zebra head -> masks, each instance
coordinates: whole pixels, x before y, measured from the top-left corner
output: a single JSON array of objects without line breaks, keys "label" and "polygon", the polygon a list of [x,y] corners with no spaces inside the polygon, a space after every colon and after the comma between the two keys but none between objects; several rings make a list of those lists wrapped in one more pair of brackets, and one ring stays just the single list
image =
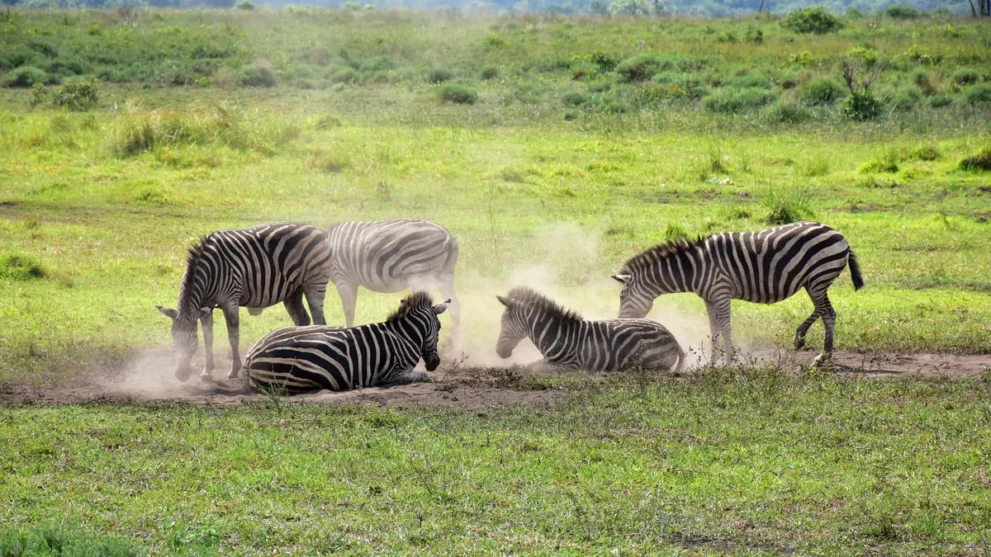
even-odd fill
[{"label": "zebra head", "polygon": [[176,363],[175,377],[183,382],[189,379],[192,372],[191,360],[198,348],[198,340],[197,323],[200,318],[210,313],[211,308],[202,308],[194,315],[183,315],[175,309],[155,306],[161,313],[172,320],[171,334],[173,347],[173,352]]},{"label": "zebra head", "polygon": [[[386,321],[391,322],[404,321],[410,325],[409,336],[413,338],[422,335],[420,350],[427,371],[435,371],[441,362],[438,352],[438,341],[441,325],[438,316],[446,311],[451,303],[450,298],[441,304],[433,305],[428,294],[419,292],[413,294],[402,301],[399,310]],[[407,324],[401,327],[406,328]]]},{"label": "zebra head", "polygon": [[512,354],[515,348],[528,334],[528,329],[526,325],[523,310],[517,302],[509,297],[496,296],[500,303],[506,307],[503,313],[501,320],[501,328],[496,349],[497,354],[502,358],[509,358]]},{"label": "zebra head", "polygon": [[653,305],[653,301],[656,296],[644,288],[641,280],[639,280],[635,274],[627,273],[612,275],[612,278],[623,285],[620,295],[620,307],[619,318],[643,318],[649,313]]}]

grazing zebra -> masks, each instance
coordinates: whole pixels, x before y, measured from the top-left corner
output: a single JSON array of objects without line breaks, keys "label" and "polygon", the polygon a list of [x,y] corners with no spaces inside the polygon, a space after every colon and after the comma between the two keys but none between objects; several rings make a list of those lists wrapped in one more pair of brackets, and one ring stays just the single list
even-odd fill
[{"label": "grazing zebra", "polygon": [[372,222],[346,222],[330,227],[328,231],[333,257],[332,279],[338,289],[345,314],[347,327],[353,325],[358,286],[377,292],[390,293],[406,290],[425,291],[439,287],[444,297],[452,300],[451,312],[454,329],[458,329],[460,314],[459,304],[454,289],[454,272],[459,252],[458,243],[446,228],[430,221],[414,219],[398,219]]},{"label": "grazing zebra", "polygon": [[825,327],[824,349],[815,360],[816,366],[832,355],[836,314],[827,296],[827,289],[849,263],[855,290],[864,285],[856,257],[841,234],[828,226],[811,222],[801,222],[760,231],[743,233],[718,233],[693,241],[671,242],[653,247],[628,260],[620,273],[612,277],[623,284],[620,300],[620,317],[643,317],[649,312],[656,297],[664,293],[695,292],[705,301],[713,339],[713,362],[721,336],[727,359],[732,361],[734,354],[731,337],[730,300],[737,299],[770,304],[789,298],[804,286],[814,305],[814,312],[796,329],[795,348],[800,349],[810,326],[821,316]]},{"label": "grazing zebra", "polygon": [[381,385],[411,383],[429,380],[425,373],[412,371],[423,356],[427,371],[434,371],[440,363],[437,347],[438,334],[441,327],[437,316],[449,308],[450,300],[435,306],[427,293],[417,292],[403,300],[398,310],[384,322],[349,328],[318,326],[279,329],[267,335],[250,347],[244,363],[245,379],[248,386],[266,392],[299,392],[323,389],[338,391]]},{"label": "grazing zebra", "polygon": [[212,310],[218,307],[224,312],[232,354],[232,364],[229,377],[236,377],[241,366],[238,349],[239,337],[239,307],[244,306],[253,314],[258,314],[262,308],[283,302],[294,323],[299,326],[308,325],[310,321],[302,301],[305,296],[315,323],[325,324],[323,308],[324,298],[331,271],[330,247],[324,231],[317,227],[293,223],[276,223],[256,226],[244,229],[217,231],[207,236],[189,250],[187,267],[180,284],[178,309],[156,306],[160,312],[173,320],[171,333],[177,366],[175,376],[185,382],[192,372],[191,360],[197,349],[197,320],[202,321],[206,359],[202,377],[208,379],[214,367]]},{"label": "grazing zebra", "polygon": [[649,369],[679,370],[683,365],[685,354],[672,334],[657,322],[646,319],[614,319],[589,322],[576,313],[564,309],[549,299],[528,288],[514,288],[504,297],[496,297],[505,306],[496,352],[502,358],[510,358],[513,350],[524,337],[529,337],[545,359],[532,367],[542,371],[560,371],[583,370],[591,372],[619,370],[635,362],[630,358],[639,358],[639,365]]}]

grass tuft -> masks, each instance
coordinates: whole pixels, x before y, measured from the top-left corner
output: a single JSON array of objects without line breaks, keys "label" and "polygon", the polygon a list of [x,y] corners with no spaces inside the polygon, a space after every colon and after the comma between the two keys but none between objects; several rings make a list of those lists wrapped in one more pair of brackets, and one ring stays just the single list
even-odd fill
[{"label": "grass tuft", "polygon": [[0,279],[24,281],[30,280],[47,278],[49,273],[35,256],[12,251],[8,251],[0,255]]},{"label": "grass tuft", "polygon": [[976,154],[963,159],[959,164],[960,170],[983,172],[991,171],[991,147],[985,148]]}]

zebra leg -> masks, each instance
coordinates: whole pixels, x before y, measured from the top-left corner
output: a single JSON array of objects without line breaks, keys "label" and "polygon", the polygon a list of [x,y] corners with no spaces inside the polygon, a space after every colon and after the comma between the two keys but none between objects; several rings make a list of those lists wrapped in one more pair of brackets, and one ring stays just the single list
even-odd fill
[{"label": "zebra leg", "polygon": [[427,373],[414,371],[410,371],[396,375],[388,384],[391,385],[400,385],[424,382],[431,382],[431,380]]},{"label": "zebra leg", "polygon": [[735,357],[735,349],[732,342],[731,325],[731,299],[727,297],[718,299],[712,302],[707,301],[706,305],[713,337],[713,353],[712,362],[715,363],[717,358],[717,349],[721,340],[724,350],[724,357],[725,363],[730,363],[734,361]]},{"label": "zebra leg", "polygon": [[[805,344],[805,337],[808,330],[821,315],[820,306],[813,297],[814,310],[812,314],[796,329],[796,333],[794,341],[795,346],[795,350],[800,350]],[[812,294],[806,287],[806,290],[812,299]]]},{"label": "zebra leg", "polygon": [[454,286],[454,275],[446,275],[442,277],[440,289],[444,298],[451,300],[451,305],[449,311],[452,321],[453,334],[457,336],[460,330],[460,304],[457,297]]},{"label": "zebra leg", "polygon": [[538,373],[564,373],[574,371],[573,369],[559,365],[550,363],[545,360],[540,360],[526,366],[526,368],[530,371]]},{"label": "zebra leg", "polygon": [[718,362],[721,337],[720,333],[721,329],[718,318],[718,314],[715,302],[706,301],[706,306],[707,314],[710,326],[710,333],[712,346],[711,351],[710,364],[714,365]]},{"label": "zebra leg", "polygon": [[354,322],[355,306],[357,294],[357,285],[346,282],[337,282],[336,286],[340,296],[345,316],[347,327],[352,327]]},{"label": "zebra leg", "polygon": [[288,313],[296,326],[306,326],[310,324],[310,319],[303,305],[303,291],[298,291],[285,299],[283,303]]},{"label": "zebra leg", "polygon": [[241,363],[238,346],[239,344],[239,306],[236,304],[222,306],[227,326],[229,342],[231,346],[232,356],[232,360],[231,369],[228,375],[229,379],[236,378],[241,367]]},{"label": "zebra leg", "polygon": [[815,360],[813,365],[820,366],[831,358],[833,350],[836,313],[832,306],[825,291],[820,297],[813,300],[816,306],[816,311],[821,313],[825,331],[823,350]]},{"label": "zebra leg", "polygon": [[205,361],[204,368],[201,374],[201,379],[212,379],[211,373],[215,366],[213,350],[213,316],[211,311],[200,318],[203,330],[205,357]]},{"label": "zebra leg", "polygon": [[315,325],[326,325],[326,321],[324,311],[324,302],[326,290],[326,285],[312,285],[304,287],[304,293]]}]

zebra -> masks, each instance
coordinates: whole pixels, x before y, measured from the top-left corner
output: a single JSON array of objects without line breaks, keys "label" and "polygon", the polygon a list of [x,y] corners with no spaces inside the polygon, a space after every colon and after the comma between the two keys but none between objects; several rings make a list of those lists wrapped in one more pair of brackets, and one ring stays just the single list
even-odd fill
[{"label": "zebra", "polygon": [[619,370],[634,364],[639,358],[639,364],[645,368],[678,371],[684,366],[685,354],[674,336],[659,323],[646,319],[613,319],[597,321],[584,320],[579,314],[565,309],[532,289],[517,286],[504,297],[496,296],[504,308],[496,353],[503,358],[511,357],[513,350],[524,337],[529,337],[545,359],[530,366],[538,371],[563,371],[584,370],[589,372]]},{"label": "zebra", "polygon": [[771,304],[788,298],[804,287],[814,305],[814,312],[797,328],[794,340],[796,351],[804,346],[806,332],[820,316],[826,329],[823,349],[814,362],[819,366],[832,355],[836,314],[827,296],[827,289],[848,264],[850,269],[854,288],[859,290],[864,284],[856,257],[843,236],[834,229],[816,222],[800,222],[755,232],[737,233],[717,233],[691,241],[675,241],[655,246],[629,259],[614,278],[623,285],[620,300],[620,317],[644,317],[649,312],[656,297],[664,293],[695,292],[705,301],[713,340],[712,358],[715,362],[720,337],[724,343],[726,360],[733,361],[734,353],[731,337],[730,300],[735,299]]},{"label": "zebra", "polygon": [[349,328],[318,326],[277,329],[249,347],[244,364],[244,380],[247,386],[263,392],[281,392],[294,393],[323,389],[340,391],[373,386],[402,384],[429,381],[427,373],[413,371],[422,356],[427,371],[435,371],[440,363],[437,347],[438,336],[441,326],[438,317],[451,305],[451,299],[435,306],[426,292],[416,292],[405,298],[398,309],[384,322]]},{"label": "zebra", "polygon": [[459,252],[458,243],[447,229],[431,221],[415,219],[397,219],[392,220],[365,222],[345,222],[329,227],[328,233],[333,259],[332,280],[336,286],[342,302],[347,327],[353,326],[358,286],[377,292],[389,293],[407,290],[426,291],[438,286],[444,297],[452,300],[451,313],[454,331],[459,329],[460,307],[454,288],[454,274]]},{"label": "zebra", "polygon": [[224,230],[211,233],[189,249],[186,270],[181,280],[177,309],[156,306],[161,313],[172,319],[171,333],[176,364],[175,377],[186,382],[192,372],[191,361],[197,349],[197,321],[202,321],[206,358],[201,378],[209,379],[214,368],[213,349],[213,308],[220,308],[224,313],[233,359],[228,378],[236,377],[241,366],[238,348],[239,340],[239,307],[244,306],[255,316],[264,308],[282,302],[296,326],[309,326],[310,320],[302,302],[304,295],[316,324],[324,324],[324,297],[331,274],[331,252],[325,231],[317,227],[295,223],[275,223],[234,230]]}]

